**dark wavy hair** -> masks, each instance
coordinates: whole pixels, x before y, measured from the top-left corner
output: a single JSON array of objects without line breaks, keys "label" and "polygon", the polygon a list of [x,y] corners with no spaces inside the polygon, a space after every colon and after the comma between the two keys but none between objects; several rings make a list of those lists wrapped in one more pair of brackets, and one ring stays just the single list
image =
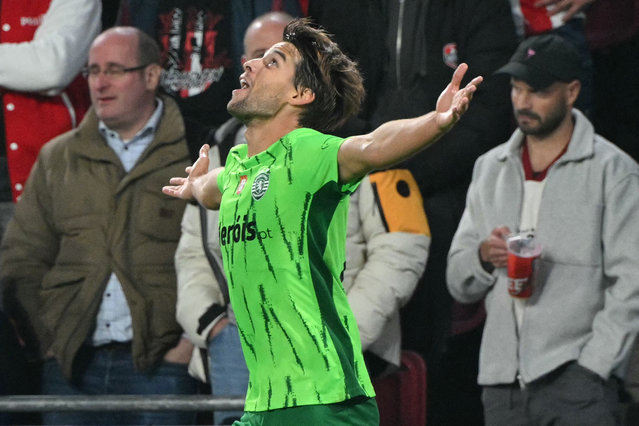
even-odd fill
[{"label": "dark wavy hair", "polygon": [[284,29],[284,40],[294,45],[302,57],[296,66],[294,84],[296,88],[308,88],[315,94],[315,100],[308,105],[300,115],[299,122],[300,126],[314,129],[323,132],[333,131],[358,113],[365,95],[363,80],[356,63],[345,55],[338,46],[323,29],[314,26],[308,18],[301,18],[291,21]]}]

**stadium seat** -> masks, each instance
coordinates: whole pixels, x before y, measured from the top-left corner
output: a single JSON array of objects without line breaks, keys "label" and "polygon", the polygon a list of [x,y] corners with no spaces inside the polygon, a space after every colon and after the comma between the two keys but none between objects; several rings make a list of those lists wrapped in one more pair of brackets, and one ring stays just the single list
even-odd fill
[{"label": "stadium seat", "polygon": [[416,352],[403,350],[401,360],[401,368],[392,374],[384,376],[373,381],[373,385],[376,392],[376,399],[380,414],[380,426],[422,426],[426,424],[426,396],[427,386],[426,382],[427,372],[425,360]]}]

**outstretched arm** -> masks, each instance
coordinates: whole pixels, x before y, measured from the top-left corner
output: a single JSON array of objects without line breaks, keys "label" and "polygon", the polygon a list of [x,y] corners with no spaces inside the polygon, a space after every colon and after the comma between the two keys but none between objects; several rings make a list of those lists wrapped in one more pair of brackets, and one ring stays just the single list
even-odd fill
[{"label": "outstretched arm", "polygon": [[161,192],[174,197],[189,200],[195,199],[203,206],[209,209],[218,209],[220,204],[222,195],[217,183],[217,178],[223,167],[216,168],[208,172],[209,164],[208,153],[211,147],[205,144],[201,147],[199,157],[193,165],[186,168],[187,177],[172,177],[169,182],[171,185],[163,187]]},{"label": "outstretched arm", "polygon": [[473,94],[482,80],[482,77],[476,77],[461,90],[460,85],[468,66],[462,63],[455,71],[451,81],[441,94],[437,103],[436,110],[416,118],[391,121],[382,125],[369,134],[351,137],[343,143],[339,151],[338,158],[341,182],[349,182],[359,178],[372,170],[381,169],[406,159],[433,143],[453,126],[467,109]]}]

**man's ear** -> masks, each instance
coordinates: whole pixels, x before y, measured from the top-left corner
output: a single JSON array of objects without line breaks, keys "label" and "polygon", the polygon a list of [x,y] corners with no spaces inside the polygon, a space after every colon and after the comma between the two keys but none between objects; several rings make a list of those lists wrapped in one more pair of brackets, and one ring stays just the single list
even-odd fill
[{"label": "man's ear", "polygon": [[300,106],[305,105],[311,103],[315,100],[315,94],[311,89],[307,88],[300,88],[302,89],[296,90],[295,94],[291,98],[290,104]]},{"label": "man's ear", "polygon": [[578,80],[574,80],[567,84],[567,98],[568,104],[573,105],[576,101],[581,89],[581,82]]},{"label": "man's ear", "polygon": [[162,67],[158,64],[151,64],[146,68],[144,76],[147,88],[151,90],[155,90],[159,85],[161,75],[162,71]]}]

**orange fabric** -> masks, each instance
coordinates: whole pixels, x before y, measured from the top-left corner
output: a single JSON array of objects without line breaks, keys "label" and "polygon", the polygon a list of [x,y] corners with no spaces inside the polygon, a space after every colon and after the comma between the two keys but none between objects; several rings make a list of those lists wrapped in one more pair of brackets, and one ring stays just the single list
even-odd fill
[{"label": "orange fabric", "polygon": [[388,232],[404,232],[416,234],[422,234],[430,237],[431,233],[423,206],[423,200],[418,186],[411,172],[406,169],[394,169],[370,174],[369,178],[373,186],[378,204],[385,220]]}]

